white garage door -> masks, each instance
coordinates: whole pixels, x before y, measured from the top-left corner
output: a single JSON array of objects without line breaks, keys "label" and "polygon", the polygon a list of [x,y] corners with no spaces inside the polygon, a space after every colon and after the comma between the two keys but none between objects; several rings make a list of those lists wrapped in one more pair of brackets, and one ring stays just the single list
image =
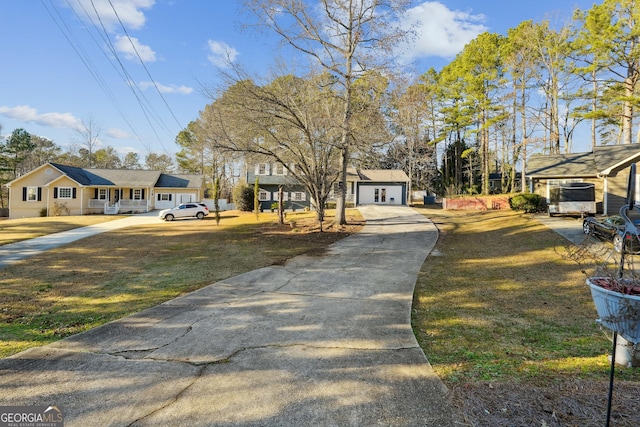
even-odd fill
[{"label": "white garage door", "polygon": [[402,204],[402,186],[391,185],[387,186],[359,186],[359,204]]}]

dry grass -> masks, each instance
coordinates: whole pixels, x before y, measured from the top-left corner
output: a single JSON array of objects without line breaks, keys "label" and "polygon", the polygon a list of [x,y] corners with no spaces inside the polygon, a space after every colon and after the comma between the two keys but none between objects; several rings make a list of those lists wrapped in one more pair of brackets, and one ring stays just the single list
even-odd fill
[{"label": "dry grass", "polygon": [[[508,211],[447,211],[424,208],[423,213],[434,221],[441,232],[436,252],[425,262],[416,286],[413,321],[416,336],[437,373],[452,390],[452,399],[463,411],[469,426],[573,426],[604,425],[609,369],[610,342],[594,321],[597,316],[585,279],[578,266],[562,257],[566,241],[529,215]],[[614,426],[640,426],[640,373],[637,369],[617,368],[617,403],[614,407]]]},{"label": "dry grass", "polygon": [[333,218],[329,216],[324,233],[320,233],[310,213],[288,214],[288,220],[296,219],[296,229],[288,225],[278,226],[275,214],[263,213],[258,221],[251,213],[225,212],[218,226],[211,215],[203,220],[185,220],[126,228],[86,238],[2,269],[0,292],[0,358],[36,346],[42,345],[144,309],[228,277],[268,265],[279,264],[288,258],[310,251],[317,251],[361,228],[364,221],[356,210],[348,210],[349,225],[338,229],[327,225]]},{"label": "dry grass", "polygon": [[58,232],[65,231],[75,228],[96,224],[122,218],[122,216],[88,215],[82,216],[66,216],[35,218],[11,219],[3,219],[0,223],[0,246],[7,244]]}]

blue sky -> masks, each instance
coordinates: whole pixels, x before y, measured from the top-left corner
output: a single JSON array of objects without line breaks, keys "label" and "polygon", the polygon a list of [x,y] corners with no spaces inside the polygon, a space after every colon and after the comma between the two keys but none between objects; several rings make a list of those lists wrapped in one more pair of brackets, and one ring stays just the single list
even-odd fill
[{"label": "blue sky", "polygon": [[[17,128],[24,128],[30,133],[48,138],[64,148],[82,141],[77,129],[84,122],[92,121],[100,130],[100,146],[113,146],[121,155],[134,150],[143,159],[149,152],[173,154],[177,151],[175,137],[211,100],[203,94],[203,87],[213,87],[219,83],[217,67],[221,66],[221,55],[225,55],[253,70],[267,72],[272,64],[277,41],[267,35],[241,29],[243,16],[238,1],[226,0],[23,0],[2,2],[0,9],[0,123],[4,137]],[[464,45],[480,33],[488,31],[506,35],[507,30],[528,19],[538,22],[547,19],[553,23],[563,23],[570,19],[574,8],[590,9],[592,0],[442,0],[425,2],[415,1],[410,17],[420,21],[422,35],[412,50],[419,74],[432,66],[439,69],[458,53]]]}]

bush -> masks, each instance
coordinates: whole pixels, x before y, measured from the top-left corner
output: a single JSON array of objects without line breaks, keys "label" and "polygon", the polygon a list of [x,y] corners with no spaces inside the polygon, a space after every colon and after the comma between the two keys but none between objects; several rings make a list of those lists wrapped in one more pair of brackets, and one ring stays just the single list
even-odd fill
[{"label": "bush", "polygon": [[250,186],[245,183],[240,183],[233,188],[233,199],[237,209],[243,211],[249,212],[254,210],[254,189]]},{"label": "bush", "polygon": [[540,195],[531,193],[522,193],[509,198],[509,204],[511,209],[517,211],[523,211],[526,213],[533,213],[540,212],[544,211],[544,206],[543,199]]}]

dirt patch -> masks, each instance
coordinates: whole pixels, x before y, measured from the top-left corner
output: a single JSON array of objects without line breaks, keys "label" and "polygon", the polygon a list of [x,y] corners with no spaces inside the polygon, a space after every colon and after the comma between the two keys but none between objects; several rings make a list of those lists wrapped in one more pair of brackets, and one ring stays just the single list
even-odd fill
[{"label": "dirt patch", "polygon": [[[525,384],[483,383],[466,384],[453,388],[451,395],[453,403],[462,411],[466,425],[477,427],[518,426],[544,426],[553,427],[568,426],[585,427],[605,425],[609,384],[608,379],[601,381],[579,380],[560,380],[556,384],[539,387]],[[616,381],[614,385],[611,419],[611,425],[617,427],[640,426],[640,385],[634,382]]]},{"label": "dirt patch", "polygon": [[[296,242],[305,241],[309,243],[309,249],[303,253],[307,256],[323,256],[326,252],[327,246],[361,230],[365,226],[364,218],[347,215],[347,225],[337,225],[330,221],[325,221],[320,232],[320,225],[312,218],[307,218],[297,219],[294,229],[290,224],[269,224],[262,227],[261,231],[263,235],[277,237],[281,241],[287,241]],[[273,265],[284,265],[289,258],[283,258],[273,263]]]}]

